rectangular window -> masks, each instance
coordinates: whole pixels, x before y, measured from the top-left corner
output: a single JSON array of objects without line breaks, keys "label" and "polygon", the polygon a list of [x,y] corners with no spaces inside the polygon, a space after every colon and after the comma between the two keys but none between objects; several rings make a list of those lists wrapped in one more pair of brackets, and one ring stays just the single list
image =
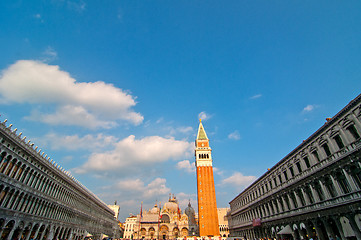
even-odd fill
[{"label": "rectangular window", "polygon": [[324,150],[327,156],[330,156],[331,154],[330,150],[327,144],[328,143],[326,143],[322,145],[322,147]]},{"label": "rectangular window", "polygon": [[295,175],[294,174],[293,167],[290,167],[289,169],[291,173],[291,176],[294,177]]},{"label": "rectangular window", "polygon": [[357,130],[354,125],[350,125],[352,126],[347,127],[347,129],[355,139],[356,140],[360,138],[360,136]]},{"label": "rectangular window", "polygon": [[298,163],[297,161],[296,165],[299,173],[303,172],[302,171],[302,169],[299,161]]},{"label": "rectangular window", "polygon": [[276,188],[277,186],[277,182],[276,178],[272,179],[274,180],[274,184]]},{"label": "rectangular window", "polygon": [[310,169],[310,163],[308,157],[304,157],[303,159],[308,169],[309,167]]},{"label": "rectangular window", "polygon": [[319,163],[320,159],[317,151],[316,150],[312,152],[312,154]]},{"label": "rectangular window", "polygon": [[280,184],[282,183],[282,179],[281,175],[278,175],[279,180]]},{"label": "rectangular window", "polygon": [[339,149],[345,148],[344,147],[344,145],[342,140],[340,136],[338,135],[337,134],[334,138],[334,139],[336,142]]},{"label": "rectangular window", "polygon": [[272,181],[269,182],[270,186],[270,190],[271,189],[273,188],[272,183]]}]

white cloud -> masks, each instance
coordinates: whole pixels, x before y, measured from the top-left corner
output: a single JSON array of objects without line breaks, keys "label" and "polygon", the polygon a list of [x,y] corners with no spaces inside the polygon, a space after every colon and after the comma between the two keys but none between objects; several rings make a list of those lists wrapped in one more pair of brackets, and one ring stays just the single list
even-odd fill
[{"label": "white cloud", "polygon": [[304,107],[303,112],[305,113],[306,112],[310,112],[314,110],[316,106],[314,105],[306,105],[308,106]]},{"label": "white cloud", "polygon": [[[55,105],[57,109],[55,113],[49,114],[42,114],[45,118],[35,118],[37,120],[42,120],[49,124],[79,125],[79,119],[87,118],[91,122],[88,124],[84,124],[84,127],[91,127],[108,128],[114,126],[114,121],[121,120],[130,122],[136,125],[141,123],[144,120],[142,115],[131,110],[130,108],[136,105],[135,98],[123,90],[116,87],[111,84],[107,84],[101,81],[95,82],[78,82],[66,72],[59,69],[59,66],[51,65],[36,61],[28,60],[20,60],[15,63],[3,71],[0,80],[0,102],[4,103],[37,104],[43,104],[47,106],[51,104]],[[63,113],[64,117],[58,118]],[[33,115],[29,118],[34,119]]]},{"label": "white cloud", "polygon": [[256,99],[263,97],[262,96],[262,94],[257,94],[251,97],[249,98],[253,100]]},{"label": "white cloud", "polygon": [[233,132],[228,135],[228,138],[232,140],[240,140],[240,138],[241,138],[239,133],[237,130]]},{"label": "white cloud", "polygon": [[76,150],[85,149],[94,151],[96,149],[101,149],[106,147],[113,146],[117,139],[113,136],[109,136],[101,134],[94,135],[88,134],[82,137],[75,135],[67,136],[69,135],[58,135],[54,133],[49,133],[39,140],[44,146],[49,145],[52,149],[56,149]]},{"label": "white cloud", "polygon": [[224,173],[225,172],[216,167],[213,167],[213,172],[218,175],[221,176],[223,176]]},{"label": "white cloud", "polygon": [[178,162],[176,166],[177,168],[178,169],[183,170],[189,173],[194,173],[195,171],[195,166],[194,162],[192,163],[191,164],[189,160],[185,160]]},{"label": "white cloud", "polygon": [[203,111],[198,114],[198,118],[203,120],[204,121],[210,119],[212,116],[204,111]]},{"label": "white cloud", "polygon": [[66,106],[62,106],[57,109],[55,113],[51,114],[46,114],[36,111],[32,111],[30,116],[25,117],[25,119],[36,121],[40,121],[47,124],[52,125],[59,125],[76,126],[85,127],[90,129],[103,128],[108,129],[116,126],[117,125],[115,121],[103,121],[98,119],[93,115],[89,113],[86,109],[81,106],[74,106],[68,105]]},{"label": "white cloud", "polygon": [[189,156],[193,148],[193,144],[185,141],[176,140],[173,138],[165,138],[158,136],[150,136],[137,140],[134,135],[130,135],[130,136],[116,143],[114,150],[103,153],[96,153],[92,154],[86,163],[79,168],[75,169],[76,172],[83,173],[90,171],[104,172],[122,170],[126,170],[128,174],[133,170],[139,170],[146,167],[149,171],[149,166],[150,166],[173,159],[178,159],[187,156]]},{"label": "white cloud", "polygon": [[48,63],[56,59],[57,59],[57,53],[53,48],[49,46],[45,50],[42,54],[43,55],[42,60],[43,62]]},{"label": "white cloud", "polygon": [[237,187],[239,189],[244,188],[252,183],[256,180],[256,177],[254,176],[244,176],[242,173],[236,172],[231,176],[229,177],[224,179],[221,181],[221,185],[229,185]]},{"label": "white cloud", "polygon": [[86,3],[84,1],[80,0],[76,0],[72,1],[68,0],[67,3],[68,8],[72,10],[74,10],[80,13],[84,11],[86,8]]},{"label": "white cloud", "polygon": [[156,178],[148,184],[146,186],[145,184],[142,180],[138,179],[128,179],[119,181],[116,185],[116,189],[120,190],[127,193],[127,195],[129,194],[137,197],[142,196],[142,199],[150,199],[156,197],[163,196],[167,195],[170,191],[170,190],[171,189],[166,186],[166,179],[162,178]]}]

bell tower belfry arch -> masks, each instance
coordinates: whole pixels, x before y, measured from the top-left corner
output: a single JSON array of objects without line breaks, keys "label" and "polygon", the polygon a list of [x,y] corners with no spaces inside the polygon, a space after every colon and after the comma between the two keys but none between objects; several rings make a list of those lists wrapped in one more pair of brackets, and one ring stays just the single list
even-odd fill
[{"label": "bell tower belfry arch", "polygon": [[195,161],[197,180],[197,193],[198,207],[199,229],[200,236],[219,236],[218,216],[214,180],[213,173],[211,149],[209,145],[209,140],[207,136],[200,118],[197,136],[195,143],[196,146],[195,151]]}]

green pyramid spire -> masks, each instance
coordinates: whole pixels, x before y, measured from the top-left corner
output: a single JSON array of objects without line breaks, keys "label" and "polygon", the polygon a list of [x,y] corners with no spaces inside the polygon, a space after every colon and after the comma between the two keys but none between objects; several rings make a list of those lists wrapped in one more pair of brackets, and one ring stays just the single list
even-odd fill
[{"label": "green pyramid spire", "polygon": [[197,139],[198,140],[208,140],[206,133],[202,124],[201,120],[200,118],[200,122],[198,130]]}]

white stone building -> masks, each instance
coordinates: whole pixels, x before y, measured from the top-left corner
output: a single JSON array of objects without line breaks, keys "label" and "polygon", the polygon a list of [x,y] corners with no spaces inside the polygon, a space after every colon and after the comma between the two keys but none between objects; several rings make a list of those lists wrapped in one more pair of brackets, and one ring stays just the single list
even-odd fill
[{"label": "white stone building", "polygon": [[361,239],[361,105],[361,94],[332,118],[327,118],[325,124],[242,192],[230,202],[229,225],[231,237],[251,239],[268,237],[269,238],[306,239],[314,238],[323,239]]}]

